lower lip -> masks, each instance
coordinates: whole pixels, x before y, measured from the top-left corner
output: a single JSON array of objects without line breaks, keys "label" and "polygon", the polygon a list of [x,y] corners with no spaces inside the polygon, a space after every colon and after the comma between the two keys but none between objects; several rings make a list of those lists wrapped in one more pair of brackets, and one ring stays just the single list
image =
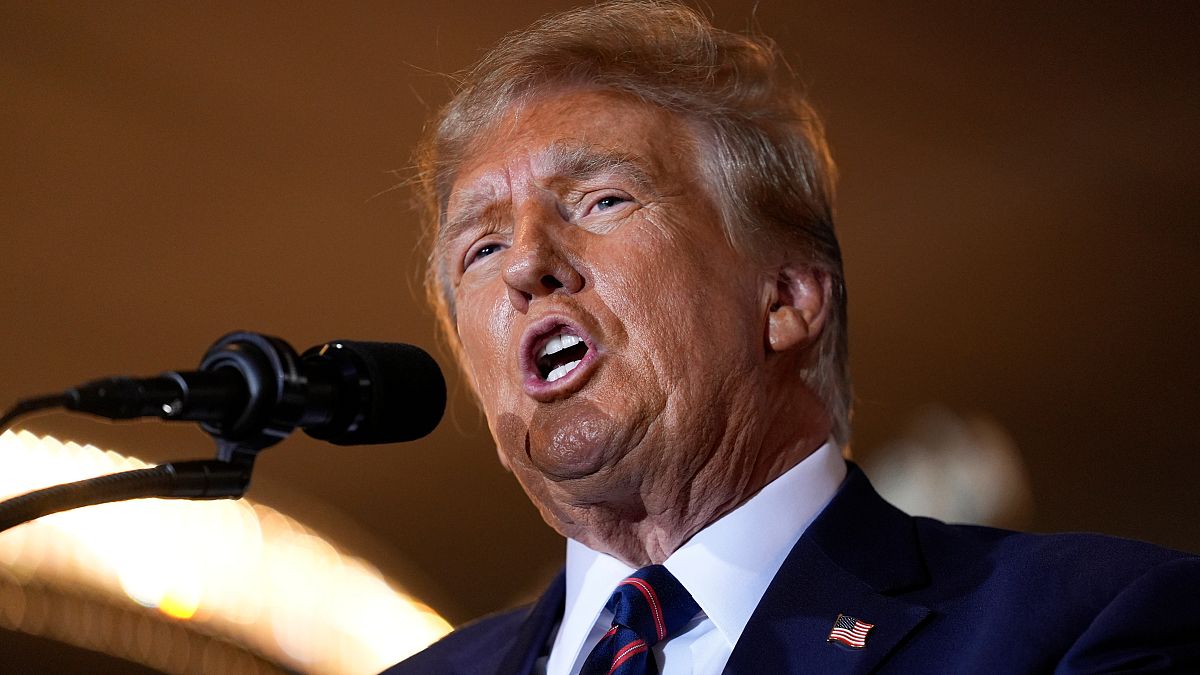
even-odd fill
[{"label": "lower lip", "polygon": [[552,382],[547,381],[536,374],[527,375],[524,384],[525,392],[531,397],[541,402],[548,402],[569,396],[585,385],[599,361],[597,350],[589,341],[587,351],[577,366],[565,375]]}]

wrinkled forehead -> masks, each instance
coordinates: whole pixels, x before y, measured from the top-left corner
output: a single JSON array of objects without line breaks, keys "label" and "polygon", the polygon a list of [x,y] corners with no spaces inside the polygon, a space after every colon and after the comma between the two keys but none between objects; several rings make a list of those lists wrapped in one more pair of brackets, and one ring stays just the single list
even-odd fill
[{"label": "wrinkled forehead", "polygon": [[570,191],[574,187],[604,176],[619,177],[621,182],[632,186],[637,194],[655,194],[657,185],[654,176],[659,168],[653,158],[638,154],[629,149],[600,142],[592,143],[576,136],[563,136],[542,147],[519,149],[495,163],[482,165],[455,183],[439,232],[439,239],[452,240],[471,219],[508,201],[516,169],[533,178],[541,188],[553,191]]},{"label": "wrinkled forehead", "polygon": [[687,125],[676,114],[617,91],[588,89],[569,89],[538,93],[513,103],[492,123],[466,143],[457,168],[444,196],[443,219],[467,201],[503,192],[515,171],[524,171],[549,183],[609,172],[626,174],[643,185],[691,178],[694,137]]},{"label": "wrinkled forehead", "polygon": [[515,180],[535,180],[538,187],[556,192],[601,176],[617,177],[644,195],[653,195],[664,189],[675,189],[694,178],[693,134],[676,114],[623,93],[608,90],[571,88],[535,93],[508,106],[495,121],[461,146],[458,165],[440,208],[436,245],[439,252],[476,216],[507,204]]}]

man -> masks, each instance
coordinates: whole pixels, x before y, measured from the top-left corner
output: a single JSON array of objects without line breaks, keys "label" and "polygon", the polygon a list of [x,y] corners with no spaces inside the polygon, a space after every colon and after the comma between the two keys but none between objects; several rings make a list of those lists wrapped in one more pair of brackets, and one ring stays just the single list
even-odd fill
[{"label": "man", "polygon": [[998,672],[1178,670],[1200,665],[1200,559],[1142,544],[1086,536],[1034,536],[913,519],[884,503],[840,452],[848,438],[849,399],[842,266],[831,218],[833,169],[819,124],[770,43],[717,30],[692,10],[670,3],[620,2],[565,12],[509,37],[476,67],[430,133],[421,166],[437,229],[430,266],[430,288],[489,422],[502,464],[513,472],[549,524],[569,539],[566,569],[533,607],[478,621],[395,668],[396,673],[575,673]]}]

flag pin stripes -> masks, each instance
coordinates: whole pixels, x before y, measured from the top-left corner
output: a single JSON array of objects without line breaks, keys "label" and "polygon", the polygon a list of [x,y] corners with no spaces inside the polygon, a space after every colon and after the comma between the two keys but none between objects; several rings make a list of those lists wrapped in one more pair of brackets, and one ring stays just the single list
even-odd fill
[{"label": "flag pin stripes", "polygon": [[837,642],[852,648],[861,649],[865,647],[868,634],[875,625],[866,623],[854,617],[839,613],[827,638],[827,642]]}]

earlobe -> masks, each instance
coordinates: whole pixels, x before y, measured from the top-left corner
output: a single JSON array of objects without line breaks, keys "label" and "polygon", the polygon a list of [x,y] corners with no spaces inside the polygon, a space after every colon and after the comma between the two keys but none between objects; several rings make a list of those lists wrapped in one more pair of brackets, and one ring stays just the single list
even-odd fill
[{"label": "earlobe", "polygon": [[822,332],[828,311],[831,294],[831,283],[829,275],[815,268],[794,266],[789,264],[781,268],[775,280],[767,310],[767,345],[772,352],[780,353],[795,349],[805,349],[816,341]]}]

